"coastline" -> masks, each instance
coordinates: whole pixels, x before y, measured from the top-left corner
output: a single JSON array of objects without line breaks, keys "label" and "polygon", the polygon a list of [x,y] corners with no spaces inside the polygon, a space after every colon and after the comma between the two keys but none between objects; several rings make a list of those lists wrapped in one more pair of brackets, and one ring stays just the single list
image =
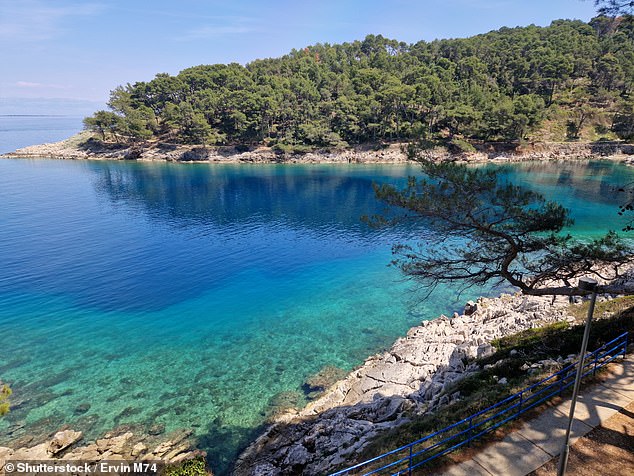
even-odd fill
[{"label": "coastline", "polygon": [[363,364],[328,389],[324,395],[300,410],[290,410],[278,416],[264,431],[238,458],[234,472],[235,476],[293,474],[315,475],[325,474],[354,462],[354,456],[380,434],[409,421],[411,415],[422,415],[460,399],[459,395],[444,393],[457,381],[481,369],[477,365],[466,360],[494,354],[493,340],[547,324],[565,321],[571,322],[575,319],[566,313],[569,299],[560,297],[553,302],[552,297],[533,297],[515,293],[492,298],[481,297],[474,303],[468,303],[464,313],[450,318],[443,315],[411,328],[405,337],[398,338],[389,351],[369,357]]},{"label": "coastline", "polygon": [[[388,351],[370,356],[358,367],[326,389],[322,396],[300,409],[289,409],[276,415],[260,435],[238,456],[231,474],[237,476],[322,475],[355,463],[355,456],[381,434],[410,421],[411,417],[432,413],[446,405],[460,401],[460,394],[451,392],[452,385],[482,368],[470,359],[491,356],[495,351],[491,341],[529,329],[559,322],[574,322],[575,318],[566,312],[569,304],[568,297],[526,296],[517,292],[513,294],[503,293],[497,297],[481,297],[466,304],[464,312],[450,317],[442,315],[410,328],[405,336],[398,338]],[[64,426],[55,433],[38,439],[30,436],[13,448],[0,446],[0,472],[6,460],[37,459],[104,461],[120,459],[145,461],[158,460],[166,464],[177,464],[206,454],[193,445],[191,429],[154,437],[126,426],[113,430],[94,441],[83,440],[81,431],[75,431]],[[548,365],[547,360],[534,365]]]},{"label": "coastline", "polygon": [[[142,145],[126,146],[115,144],[104,144],[90,139],[89,135],[84,132],[59,142],[28,146],[9,153],[1,154],[0,158],[48,158],[64,160],[121,160],[146,162],[217,163],[237,164],[241,163],[334,164],[393,164],[406,163],[408,159],[405,149],[406,144],[396,143],[383,146],[364,145],[342,150],[319,150],[303,153],[279,153],[268,147],[257,147],[246,150],[231,146],[215,146],[205,147],[158,143],[147,143]],[[451,152],[444,148],[435,148],[423,152],[423,157],[437,161],[451,161],[467,163],[579,160],[604,159],[634,163],[634,145],[618,142],[545,142],[520,145],[501,143],[485,143],[477,145],[475,152]]]},{"label": "coastline", "polygon": [[204,452],[194,449],[190,436],[192,432],[186,430],[173,432],[163,437],[155,437],[134,432],[129,428],[122,427],[107,433],[100,438],[89,442],[84,441],[82,432],[63,427],[61,429],[45,438],[38,438],[28,435],[22,438],[22,442],[16,449],[0,446],[0,474],[4,469],[6,461],[58,461],[75,462],[80,461],[92,464],[101,461],[130,461],[159,462],[166,465],[176,465],[195,458],[206,456]]},{"label": "coastline", "polygon": [[[275,417],[258,438],[239,455],[232,474],[237,476],[301,474],[307,476],[329,474],[360,462],[355,458],[377,438],[417,418],[432,415],[446,406],[460,402],[464,396],[454,390],[456,383],[480,371],[495,367],[503,361],[482,366],[476,359],[485,359],[495,354],[494,341],[532,329],[558,323],[573,325],[576,321],[571,303],[583,303],[583,298],[576,297],[572,301],[566,296],[530,296],[516,290],[515,294],[503,293],[496,297],[480,297],[474,302],[468,300],[462,314],[454,313],[452,317],[442,315],[410,328],[404,337],[398,338],[388,351],[368,357],[361,365],[325,390],[324,394],[301,409],[291,409]],[[520,369],[530,375],[539,369],[548,369],[574,362],[577,355],[558,355],[557,360],[532,358]],[[631,285],[634,281],[634,267],[628,266],[618,275],[612,274],[599,280],[600,284],[615,282]],[[596,302],[609,301],[618,296],[601,294]],[[497,385],[506,385],[502,378]]]}]

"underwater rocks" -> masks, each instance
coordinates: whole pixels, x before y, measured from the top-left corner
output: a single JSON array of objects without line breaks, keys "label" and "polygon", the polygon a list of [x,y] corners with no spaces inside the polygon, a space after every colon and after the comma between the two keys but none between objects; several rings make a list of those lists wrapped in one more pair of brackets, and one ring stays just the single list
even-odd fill
[{"label": "underwater rocks", "polygon": [[347,373],[346,371],[337,367],[328,365],[319,370],[317,373],[309,377],[303,385],[302,387],[307,396],[312,399],[314,395],[319,396],[332,385],[341,379],[346,377]]},{"label": "underwater rocks", "polygon": [[87,412],[91,407],[92,406],[88,403],[82,403],[75,408],[74,413],[77,415],[83,414]]},{"label": "underwater rocks", "polygon": [[155,461],[159,460],[167,464],[174,464],[200,456],[206,456],[203,452],[193,449],[188,439],[192,431],[185,430],[172,433],[168,438],[159,442],[149,437],[134,434],[130,431],[110,432],[102,438],[83,446],[78,445],[83,436],[81,432],[66,429],[56,432],[49,440],[31,447],[22,447],[15,449],[0,446],[0,473],[2,473],[6,460],[46,460],[55,459],[71,461],[84,461],[93,462],[110,460],[147,461]]},{"label": "underwater rocks", "polygon": [[458,397],[445,393],[454,382],[479,369],[478,364],[468,363],[471,358],[488,356],[495,351],[491,344],[492,340],[551,322],[574,319],[566,314],[567,298],[558,298],[552,305],[552,297],[529,297],[517,295],[503,295],[496,299],[481,298],[468,306],[467,313],[450,318],[443,316],[410,329],[406,336],[397,340],[388,352],[370,357],[357,369],[328,389],[322,397],[310,403],[302,411],[290,410],[277,416],[274,423],[242,453],[235,466],[236,476],[309,475],[325,474],[353,461],[355,455],[379,433],[408,421],[408,415],[427,413]]}]

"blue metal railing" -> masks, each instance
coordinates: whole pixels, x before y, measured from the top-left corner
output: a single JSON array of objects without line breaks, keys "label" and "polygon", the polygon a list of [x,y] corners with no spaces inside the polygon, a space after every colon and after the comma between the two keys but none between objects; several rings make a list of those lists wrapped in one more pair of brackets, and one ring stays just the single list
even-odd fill
[{"label": "blue metal railing", "polygon": [[[474,440],[506,423],[556,395],[561,395],[564,390],[574,384],[578,362],[570,365],[511,396],[458,422],[406,445],[330,475],[335,476],[364,475],[386,475],[397,476],[406,474],[411,476],[412,470],[470,443]],[[625,357],[628,343],[628,333],[626,332],[587,355],[583,369],[583,377],[596,373],[597,369],[607,364],[620,356]]]}]

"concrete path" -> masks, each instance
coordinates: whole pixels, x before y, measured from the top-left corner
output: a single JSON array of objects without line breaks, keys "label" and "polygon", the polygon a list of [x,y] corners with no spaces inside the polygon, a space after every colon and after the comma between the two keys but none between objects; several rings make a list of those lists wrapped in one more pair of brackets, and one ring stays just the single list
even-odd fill
[{"label": "concrete path", "polygon": [[[480,451],[470,460],[444,469],[441,476],[524,476],[538,468],[559,454],[564,441],[570,407],[570,395],[566,400],[559,405],[547,408],[538,417],[526,422],[517,430],[507,435],[503,440],[491,444]],[[617,362],[603,382],[581,390],[575,410],[575,419],[571,435],[571,444],[629,404],[634,400],[634,356],[630,355],[624,360]]]}]

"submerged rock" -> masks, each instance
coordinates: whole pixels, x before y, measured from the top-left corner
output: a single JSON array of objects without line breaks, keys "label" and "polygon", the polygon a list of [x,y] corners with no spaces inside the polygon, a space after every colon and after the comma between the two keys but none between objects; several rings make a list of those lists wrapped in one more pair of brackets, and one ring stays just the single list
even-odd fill
[{"label": "submerged rock", "polygon": [[148,430],[148,434],[154,436],[162,434],[165,430],[165,425],[161,423],[162,424],[155,424],[151,426]]},{"label": "submerged rock", "polygon": [[301,406],[304,401],[303,396],[301,393],[293,391],[284,391],[275,395],[269,400],[267,408],[265,411],[265,416],[267,420],[274,421],[276,417]]},{"label": "submerged rock", "polygon": [[83,414],[87,412],[91,407],[92,406],[88,403],[82,403],[75,408],[74,413],[80,415],[78,414]]},{"label": "submerged rock", "polygon": [[306,393],[309,394],[315,392],[322,392],[335,383],[346,376],[347,372],[335,366],[328,365],[324,367],[317,373],[307,379],[303,387]]}]

